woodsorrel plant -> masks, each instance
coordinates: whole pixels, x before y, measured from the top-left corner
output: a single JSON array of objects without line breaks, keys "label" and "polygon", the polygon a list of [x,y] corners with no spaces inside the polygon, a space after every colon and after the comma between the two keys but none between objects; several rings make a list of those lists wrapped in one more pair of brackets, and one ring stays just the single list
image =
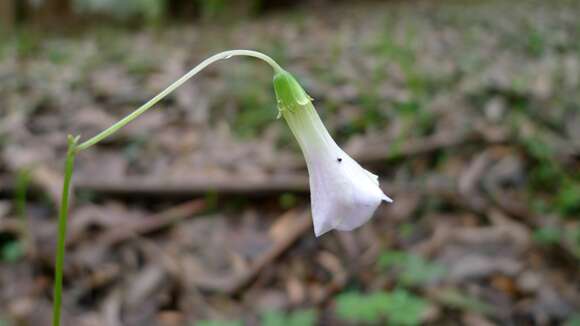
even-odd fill
[{"label": "woodsorrel plant", "polygon": [[71,182],[76,154],[87,149],[113,134],[149,109],[189,79],[214,62],[236,56],[248,56],[260,59],[269,64],[274,70],[273,83],[279,111],[278,117],[284,117],[297,140],[307,163],[311,191],[312,213],[315,235],[319,236],[333,229],[348,231],[356,228],[368,221],[382,201],[393,202],[379,187],[378,177],[363,168],[340,148],[332,138],[323,124],[314,107],[310,98],[292,75],[283,69],[271,58],[259,52],[247,50],[232,50],[219,53],[203,61],[183,76],[136,110],[107,129],[87,141],[79,143],[79,137],[68,136],[68,145],[58,225],[58,238],[55,265],[53,320],[53,326],[59,325],[61,317],[63,267]]}]

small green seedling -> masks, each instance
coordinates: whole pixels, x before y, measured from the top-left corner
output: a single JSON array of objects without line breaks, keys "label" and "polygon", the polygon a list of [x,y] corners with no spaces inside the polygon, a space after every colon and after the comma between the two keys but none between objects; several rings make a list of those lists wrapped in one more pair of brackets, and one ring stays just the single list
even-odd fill
[{"label": "small green seedling", "polygon": [[422,285],[437,281],[441,279],[445,276],[446,271],[444,267],[436,263],[430,262],[420,256],[399,251],[385,251],[379,259],[379,266],[386,271],[396,274],[399,285],[406,286],[415,286]]},{"label": "small green seedling", "polygon": [[195,323],[196,326],[243,326],[243,322],[238,320],[203,320]]},{"label": "small green seedling", "polygon": [[281,311],[270,311],[263,314],[261,320],[262,321],[261,326],[311,326],[315,325],[317,319],[317,315],[316,311],[312,310],[298,310],[289,313],[285,313]]},{"label": "small green seedling", "polygon": [[377,292],[369,294],[364,294],[357,292],[348,292],[340,294],[336,300],[336,313],[340,319],[358,324],[375,325],[383,325],[388,319],[388,325],[418,325],[423,319],[429,304],[426,300],[411,293],[403,289],[397,289],[392,292]]}]

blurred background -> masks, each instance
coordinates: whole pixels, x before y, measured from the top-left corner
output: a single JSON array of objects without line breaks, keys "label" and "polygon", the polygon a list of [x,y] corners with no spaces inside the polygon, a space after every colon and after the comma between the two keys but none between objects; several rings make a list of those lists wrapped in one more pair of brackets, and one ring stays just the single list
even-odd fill
[{"label": "blurred background", "polygon": [[315,239],[310,221],[307,172],[295,140],[282,120],[277,120],[270,67],[252,58],[234,58],[214,64],[115,136],[78,155],[65,265],[64,325],[266,325],[580,325],[580,3],[576,1],[397,1],[55,0],[1,0],[0,13],[0,325],[48,325],[50,320],[57,215],[67,134],[79,135],[86,140],[136,108],[206,57],[223,50],[241,48],[259,50],[271,56],[300,79],[334,138],[366,168],[380,175],[382,188],[396,203],[381,206],[372,221],[354,232],[332,232]]}]

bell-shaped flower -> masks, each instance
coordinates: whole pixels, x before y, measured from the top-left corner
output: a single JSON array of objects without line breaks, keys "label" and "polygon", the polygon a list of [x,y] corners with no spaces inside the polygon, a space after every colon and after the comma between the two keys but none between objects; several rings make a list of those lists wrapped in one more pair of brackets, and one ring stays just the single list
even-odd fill
[{"label": "bell-shaped flower", "polygon": [[325,127],[311,102],[311,98],[306,93],[291,74],[285,71],[277,73],[274,77],[274,86],[280,115],[284,117],[298,142],[306,161],[309,174],[312,213],[315,235],[319,236],[333,229],[344,231],[350,231],[362,225],[370,219],[382,201],[393,202],[379,187],[378,176],[364,169],[338,146]]}]

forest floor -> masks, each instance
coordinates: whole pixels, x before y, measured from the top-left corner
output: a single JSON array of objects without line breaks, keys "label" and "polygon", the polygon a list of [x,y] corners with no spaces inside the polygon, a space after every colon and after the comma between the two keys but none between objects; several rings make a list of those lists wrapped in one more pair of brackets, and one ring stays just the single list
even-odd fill
[{"label": "forest floor", "polygon": [[563,0],[553,2],[434,2],[376,3],[274,13],[246,22],[174,26],[140,31],[111,27],[92,28],[76,36],[44,35],[30,30],[0,44],[0,325],[47,325],[50,319],[56,222],[67,133],[87,139],[133,110],[206,57],[224,49],[244,48],[264,51],[297,76],[311,96],[327,127],[342,147],[368,169],[380,175],[382,188],[396,202],[382,205],[370,223],[353,232],[332,232],[315,239],[309,214],[308,176],[296,143],[283,120],[277,120],[269,67],[252,59],[234,58],[218,63],[189,82],[152,110],[104,143],[82,153],[77,159],[65,270],[64,325],[369,325],[389,323],[395,325],[580,325],[580,4]]}]

